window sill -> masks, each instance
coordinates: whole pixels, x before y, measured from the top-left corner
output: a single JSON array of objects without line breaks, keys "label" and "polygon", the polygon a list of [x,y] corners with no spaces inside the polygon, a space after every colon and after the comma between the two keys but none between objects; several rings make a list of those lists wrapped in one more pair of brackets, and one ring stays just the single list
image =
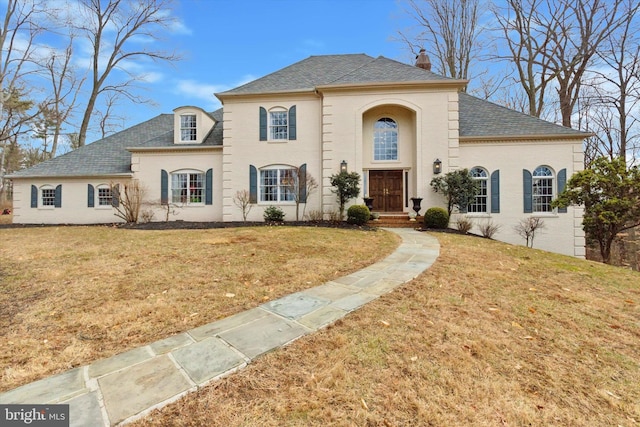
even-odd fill
[{"label": "window sill", "polygon": [[41,210],[54,210],[55,208],[55,206],[39,206],[38,209]]},{"label": "window sill", "polygon": [[558,218],[559,216],[557,212],[533,212],[532,214],[531,212],[531,217],[538,218]]},{"label": "window sill", "polygon": [[292,201],[259,201],[258,204],[260,206],[272,206],[270,205],[279,206],[295,206],[296,203]]},{"label": "window sill", "polygon": [[490,213],[486,213],[474,212],[472,213],[461,213],[459,214],[464,215],[471,218],[491,218],[491,214]]}]

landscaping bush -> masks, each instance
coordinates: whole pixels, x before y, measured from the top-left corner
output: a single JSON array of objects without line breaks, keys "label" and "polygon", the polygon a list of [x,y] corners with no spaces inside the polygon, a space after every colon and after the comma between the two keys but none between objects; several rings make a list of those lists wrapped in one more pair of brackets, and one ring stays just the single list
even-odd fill
[{"label": "landscaping bush", "polygon": [[427,210],[424,216],[424,224],[426,228],[443,229],[447,229],[449,221],[449,216],[447,212],[444,208],[438,207],[432,207]]},{"label": "landscaping bush", "polygon": [[457,222],[457,227],[458,231],[459,231],[466,234],[467,233],[473,228],[473,221],[466,217],[460,217]]},{"label": "landscaping bush", "polygon": [[370,211],[367,206],[363,205],[353,205],[348,208],[347,213],[347,222],[351,224],[362,225],[366,224],[366,223],[370,218]]},{"label": "landscaping bush", "polygon": [[284,221],[284,217],[285,215],[283,211],[278,207],[272,206],[268,206],[264,211],[263,217],[266,222],[280,222]]},{"label": "landscaping bush", "polygon": [[495,233],[497,233],[501,227],[500,225],[496,225],[490,220],[485,223],[479,225],[479,228],[483,237],[491,239]]}]

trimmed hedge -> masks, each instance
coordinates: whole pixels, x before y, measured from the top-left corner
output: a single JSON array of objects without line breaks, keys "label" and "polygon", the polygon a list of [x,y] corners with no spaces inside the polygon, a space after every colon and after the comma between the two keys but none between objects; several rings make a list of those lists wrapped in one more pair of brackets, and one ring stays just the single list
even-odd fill
[{"label": "trimmed hedge", "polygon": [[447,229],[449,221],[449,216],[447,212],[444,208],[438,207],[432,207],[427,210],[424,216],[424,224],[426,228],[441,229]]},{"label": "trimmed hedge", "polygon": [[360,225],[365,225],[370,218],[370,211],[367,206],[363,205],[353,205],[348,208],[347,213],[347,222],[351,224]]}]

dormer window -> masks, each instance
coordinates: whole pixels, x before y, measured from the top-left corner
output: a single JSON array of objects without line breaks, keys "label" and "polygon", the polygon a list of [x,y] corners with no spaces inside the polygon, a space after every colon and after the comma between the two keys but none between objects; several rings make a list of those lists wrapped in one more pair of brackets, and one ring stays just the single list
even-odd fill
[{"label": "dormer window", "polygon": [[205,142],[205,138],[209,135],[216,124],[215,119],[209,114],[200,108],[192,106],[184,106],[174,109],[174,144],[179,144],[190,145],[201,144]]},{"label": "dormer window", "polygon": [[180,115],[180,129],[181,141],[184,142],[197,141],[197,119],[195,114]]}]

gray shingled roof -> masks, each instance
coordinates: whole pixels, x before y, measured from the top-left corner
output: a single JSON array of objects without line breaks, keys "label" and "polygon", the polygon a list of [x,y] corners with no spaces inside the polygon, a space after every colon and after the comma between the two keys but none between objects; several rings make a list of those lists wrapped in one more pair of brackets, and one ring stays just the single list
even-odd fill
[{"label": "gray shingled roof", "polygon": [[[319,86],[370,83],[382,83],[428,81],[456,81],[422,69],[382,57],[374,58],[364,54],[313,56],[220,95],[251,94],[312,90]],[[63,177],[124,174],[130,173],[131,154],[126,148],[157,148],[174,147],[173,136],[173,114],[162,114],[156,117],[64,155],[12,174],[10,178],[59,176]],[[544,136],[587,137],[585,133],[544,121],[500,106],[460,92],[459,103],[460,137],[493,137]],[[192,146],[221,146],[223,141],[222,128],[222,108],[210,114],[218,123],[206,137],[204,143]]]},{"label": "gray shingled roof", "polygon": [[529,136],[572,136],[585,138],[589,134],[536,118],[532,116],[509,109],[482,99],[477,98],[465,93],[459,93],[459,131],[460,137],[487,137],[502,136],[506,137]]},{"label": "gray shingled roof", "polygon": [[364,54],[344,54],[342,55],[334,55],[312,56],[268,75],[241,86],[219,94],[220,95],[253,94],[279,92],[314,90],[317,86],[377,82],[397,82],[443,80],[451,80],[426,70],[382,57],[374,58]]},{"label": "gray shingled roof", "polygon": [[[10,178],[43,177],[55,176],[64,177],[126,174],[130,173],[131,153],[126,149],[135,147],[146,148],[152,148],[173,147],[173,114],[161,114],[149,120],[55,158],[36,165],[30,168],[15,172],[8,177]],[[192,146],[212,145],[222,145],[222,108],[210,114],[217,122],[216,126],[207,136],[203,144],[196,144]],[[192,145],[183,144],[179,147],[187,147]]]}]

